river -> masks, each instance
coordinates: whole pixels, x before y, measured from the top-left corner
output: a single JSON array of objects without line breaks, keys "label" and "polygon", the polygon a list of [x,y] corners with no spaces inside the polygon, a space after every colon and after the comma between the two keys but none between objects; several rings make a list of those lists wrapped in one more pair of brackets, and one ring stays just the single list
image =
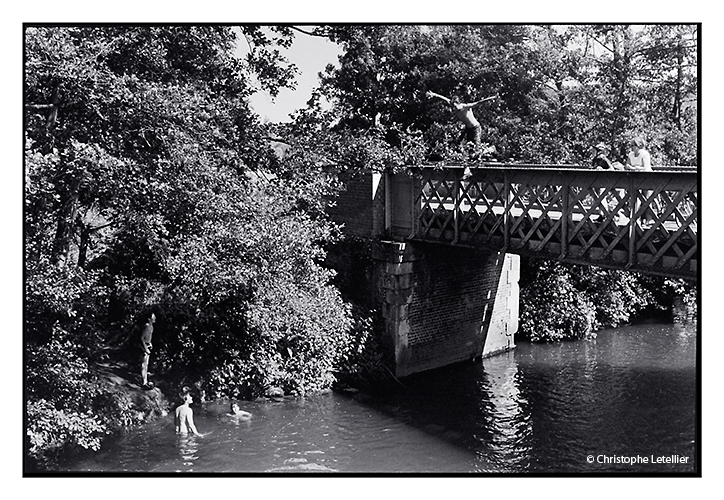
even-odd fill
[{"label": "river", "polygon": [[383,394],[333,393],[276,401],[242,402],[242,408],[254,414],[250,421],[234,421],[227,416],[228,402],[194,404],[196,425],[205,437],[176,437],[171,415],[106,442],[101,451],[79,454],[59,468],[68,472],[199,473],[431,473],[435,474],[486,473],[637,473],[697,473],[697,384],[695,328],[659,324],[626,327],[601,331],[596,339],[550,344],[520,343],[515,350],[474,363],[462,364],[402,379],[401,385]]}]

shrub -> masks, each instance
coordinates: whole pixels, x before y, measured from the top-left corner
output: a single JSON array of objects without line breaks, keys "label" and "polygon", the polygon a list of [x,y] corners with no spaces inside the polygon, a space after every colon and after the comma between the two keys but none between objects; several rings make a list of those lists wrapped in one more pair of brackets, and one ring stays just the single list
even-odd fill
[{"label": "shrub", "polygon": [[543,262],[536,279],[531,283],[521,289],[520,302],[520,333],[532,341],[553,341],[574,338],[582,338],[592,333],[595,322],[595,307],[582,292],[576,289],[566,268],[557,262]]},{"label": "shrub", "polygon": [[639,313],[648,306],[655,303],[654,298],[650,291],[642,285],[639,274],[625,271],[609,270],[591,266],[566,266],[576,289],[583,293],[588,301],[595,305],[595,320],[593,326],[594,331],[604,326],[616,327],[628,323]]},{"label": "shrub", "polygon": [[28,421],[27,434],[29,441],[28,454],[33,458],[39,458],[52,454],[67,446],[79,446],[83,448],[96,450],[100,448],[102,438],[108,433],[107,428],[96,415],[89,411],[79,412],[67,409],[57,409],[54,404],[44,399],[30,400],[26,403],[27,417]]},{"label": "shrub", "polygon": [[52,331],[49,342],[41,345],[29,343],[27,347],[26,382],[27,397],[26,404],[26,415],[29,457],[36,460],[52,457],[62,450],[76,447],[97,450],[106,435],[142,422],[147,415],[155,416],[165,414],[169,406],[160,393],[150,392],[139,396],[99,376],[82,356],[83,350],[73,341],[74,335],[56,326]]},{"label": "shrub", "polygon": [[338,358],[335,369],[338,379],[344,384],[349,384],[365,386],[375,386],[380,383],[388,380],[393,376],[385,364],[384,354],[374,330],[372,318],[358,310],[354,314],[355,320],[354,327],[351,333],[352,338]]},{"label": "shrub", "polygon": [[221,398],[246,399],[252,399],[263,395],[267,389],[271,387],[277,371],[274,367],[275,363],[269,359],[263,360],[262,356],[254,354],[242,356],[240,352],[236,351],[231,353],[230,359],[226,360],[213,368],[203,382],[202,387],[208,397],[212,399]]},{"label": "shrub", "polygon": [[665,278],[624,271],[608,270],[590,266],[580,266],[542,260],[531,261],[523,260],[521,269],[520,324],[520,334],[533,341],[542,341],[584,337],[604,326],[616,327],[628,323],[645,314],[672,310],[675,304],[681,304],[683,310],[696,311],[696,287],[682,280]]},{"label": "shrub", "polygon": [[26,387],[29,395],[55,402],[66,408],[76,410],[88,408],[95,391],[94,378],[88,367],[87,362],[77,355],[77,346],[68,338],[70,334],[59,328],[54,328],[53,333],[53,338],[46,344],[38,346],[30,343],[27,348]]}]

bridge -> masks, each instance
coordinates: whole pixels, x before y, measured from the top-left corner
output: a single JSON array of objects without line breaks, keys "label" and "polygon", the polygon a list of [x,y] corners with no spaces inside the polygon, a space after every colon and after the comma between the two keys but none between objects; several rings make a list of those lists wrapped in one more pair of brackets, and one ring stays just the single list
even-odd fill
[{"label": "bridge", "polygon": [[443,243],[451,245],[484,246],[507,252],[544,257],[572,263],[644,272],[696,280],[698,269],[698,176],[695,170],[670,169],[652,172],[608,171],[566,166],[484,164],[475,169],[454,166],[439,168],[429,166],[392,176],[388,201],[388,231],[393,238]]},{"label": "bridge", "polygon": [[532,165],[485,163],[473,165],[427,165],[411,167],[400,173],[367,172],[339,176],[346,188],[328,210],[333,219],[344,225],[344,233],[370,241],[371,255],[332,257],[341,276],[347,275],[354,291],[381,315],[383,345],[389,351],[391,368],[398,377],[512,349],[518,325],[518,287],[520,254],[575,263],[697,280],[698,272],[698,175],[696,169],[664,168],[649,172],[595,170],[569,165]]}]

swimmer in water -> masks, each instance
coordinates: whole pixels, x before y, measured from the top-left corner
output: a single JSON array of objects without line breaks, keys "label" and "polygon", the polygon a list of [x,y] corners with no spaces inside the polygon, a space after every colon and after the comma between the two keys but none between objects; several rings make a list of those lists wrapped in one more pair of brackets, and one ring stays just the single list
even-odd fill
[{"label": "swimmer in water", "polygon": [[175,409],[175,428],[177,434],[186,435],[190,432],[196,436],[202,436],[197,430],[194,424],[193,417],[193,410],[189,407],[193,400],[192,396],[188,390],[183,390],[182,397],[183,403]]},{"label": "swimmer in water", "polygon": [[246,420],[252,417],[251,413],[241,410],[237,402],[232,400],[230,407],[230,411],[229,416],[242,420]]}]

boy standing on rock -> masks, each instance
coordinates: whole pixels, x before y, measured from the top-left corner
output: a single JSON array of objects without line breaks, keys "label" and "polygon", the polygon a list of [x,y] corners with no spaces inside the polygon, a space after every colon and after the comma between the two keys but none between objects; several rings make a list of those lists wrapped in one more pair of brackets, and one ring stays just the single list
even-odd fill
[{"label": "boy standing on rock", "polygon": [[153,325],[156,319],[155,314],[151,313],[150,317],[144,326],[141,335],[141,344],[143,355],[141,366],[142,388],[148,390],[153,388],[153,384],[148,383],[148,368],[152,346]]}]

